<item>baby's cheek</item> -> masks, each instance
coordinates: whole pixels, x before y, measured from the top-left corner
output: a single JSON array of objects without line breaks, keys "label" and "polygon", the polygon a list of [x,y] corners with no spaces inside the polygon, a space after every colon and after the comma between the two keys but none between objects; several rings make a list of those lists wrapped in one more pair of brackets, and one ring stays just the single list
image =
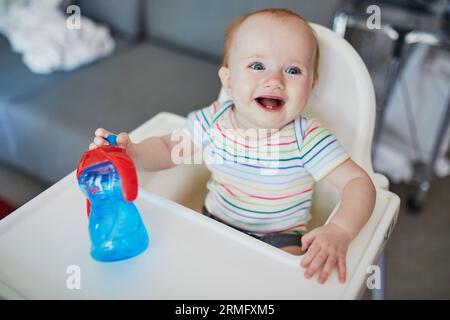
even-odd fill
[{"label": "baby's cheek", "polygon": [[251,88],[253,89],[257,87],[260,82],[261,82],[260,77],[258,74],[254,74],[248,73],[240,76],[239,82],[240,84],[239,88],[247,88],[247,89]]},{"label": "baby's cheek", "polygon": [[234,90],[232,98],[236,105],[238,105],[241,107],[248,104],[249,100],[251,100],[252,96],[252,94],[250,90],[244,85],[242,85],[240,86]]},{"label": "baby's cheek", "polygon": [[297,103],[300,108],[304,108],[304,107],[307,103],[311,95],[311,90],[306,86],[301,86],[303,87],[298,87],[295,94],[296,99],[295,99]]}]

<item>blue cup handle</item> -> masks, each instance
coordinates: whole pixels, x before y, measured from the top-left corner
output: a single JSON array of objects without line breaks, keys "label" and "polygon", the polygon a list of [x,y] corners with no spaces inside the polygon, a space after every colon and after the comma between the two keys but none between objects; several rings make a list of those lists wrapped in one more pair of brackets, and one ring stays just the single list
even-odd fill
[{"label": "blue cup handle", "polygon": [[117,135],[111,134],[105,139],[108,141],[109,145],[113,146],[117,146]]}]

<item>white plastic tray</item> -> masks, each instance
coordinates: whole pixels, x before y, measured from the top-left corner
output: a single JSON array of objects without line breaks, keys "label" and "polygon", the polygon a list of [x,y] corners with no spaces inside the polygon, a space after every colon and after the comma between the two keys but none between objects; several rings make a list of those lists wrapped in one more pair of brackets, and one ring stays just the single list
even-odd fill
[{"label": "white plastic tray", "polygon": [[[398,198],[387,191],[379,190],[375,212],[366,226],[350,246],[348,256],[348,281],[340,285],[335,272],[324,285],[317,284],[316,277],[308,280],[303,277],[303,270],[299,265],[301,258],[288,254],[175,203],[140,189],[136,204],[142,216],[150,237],[150,246],[143,254],[130,260],[112,263],[98,263],[89,256],[90,246],[84,196],[79,192],[74,172],[0,222],[0,296],[4,298],[63,299],[318,299],[356,298],[364,287],[367,267],[376,259],[388,237],[397,212]],[[69,277],[67,270],[70,265],[79,265],[81,289],[69,289],[66,284]]]}]

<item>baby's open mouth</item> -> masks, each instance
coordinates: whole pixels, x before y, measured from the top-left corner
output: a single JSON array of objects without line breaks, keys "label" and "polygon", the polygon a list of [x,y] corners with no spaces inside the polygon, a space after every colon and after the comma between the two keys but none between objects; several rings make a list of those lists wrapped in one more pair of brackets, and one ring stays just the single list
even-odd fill
[{"label": "baby's open mouth", "polygon": [[279,111],[284,106],[285,102],[282,98],[274,96],[260,96],[255,99],[258,105],[268,111]]}]

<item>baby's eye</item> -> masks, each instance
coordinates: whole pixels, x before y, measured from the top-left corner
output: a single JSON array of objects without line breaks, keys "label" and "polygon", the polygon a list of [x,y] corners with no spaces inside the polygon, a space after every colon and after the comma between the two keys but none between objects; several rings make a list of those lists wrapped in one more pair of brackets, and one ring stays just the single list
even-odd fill
[{"label": "baby's eye", "polygon": [[259,62],[254,62],[249,65],[249,68],[256,70],[264,70],[265,68],[263,64]]},{"label": "baby's eye", "polygon": [[287,73],[290,74],[301,74],[301,72],[300,68],[296,67],[288,67],[286,70]]}]

